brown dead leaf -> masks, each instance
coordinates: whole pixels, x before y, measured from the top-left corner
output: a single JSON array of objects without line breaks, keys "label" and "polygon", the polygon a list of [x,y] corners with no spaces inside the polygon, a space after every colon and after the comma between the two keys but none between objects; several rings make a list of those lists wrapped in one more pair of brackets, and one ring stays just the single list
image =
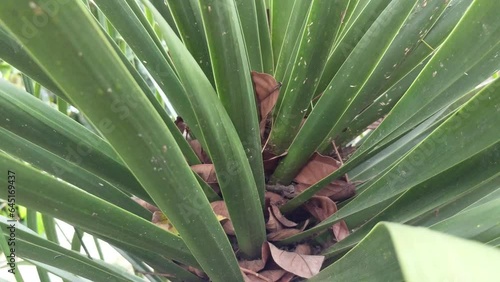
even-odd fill
[{"label": "brown dead leaf", "polygon": [[254,272],[258,272],[264,269],[270,255],[270,251],[268,246],[264,243],[261,249],[261,259],[248,261],[249,260],[241,260],[238,262],[240,267]]},{"label": "brown dead leaf", "polygon": [[[348,183],[342,180],[335,180],[327,185],[314,195],[328,197],[334,201],[342,201],[350,198],[355,195],[355,185],[351,183]],[[312,185],[306,184],[299,184],[301,183],[295,185],[295,189],[296,193],[301,193]]]},{"label": "brown dead leaf", "polygon": [[355,195],[356,186],[353,184],[341,179],[339,179],[331,182],[325,187],[315,194],[321,196],[329,197],[331,199],[335,201],[342,201],[350,198]]},{"label": "brown dead leaf", "polygon": [[293,227],[297,226],[297,223],[291,221],[286,218],[282,214],[278,207],[275,205],[271,205],[272,212],[277,220],[284,226],[287,227]]},{"label": "brown dead leaf", "polygon": [[320,270],[323,262],[325,258],[324,256],[308,255],[302,255],[295,252],[287,252],[279,249],[270,243],[268,243],[270,248],[271,256],[276,263],[282,268],[287,271],[303,278],[310,278],[317,274]]},{"label": "brown dead leaf", "polygon": [[307,226],[308,226],[310,219],[308,219],[310,218],[306,219],[304,223],[303,224],[303,225],[300,229],[301,232],[304,231]]},{"label": "brown dead leaf", "polygon": [[334,235],[338,242],[350,235],[349,230],[344,220],[341,221],[333,225],[332,228]]},{"label": "brown dead leaf", "polygon": [[276,282],[288,282],[292,281],[292,279],[296,276],[292,273],[286,273]]},{"label": "brown dead leaf", "polygon": [[182,117],[178,116],[175,121],[174,124],[175,122],[175,124],[178,128],[181,133],[184,134],[184,133],[187,129],[188,128],[186,123],[183,121]]},{"label": "brown dead leaf", "polygon": [[330,215],[334,214],[337,210],[336,204],[330,199],[326,197],[320,196],[313,196],[309,201],[304,204],[304,208],[315,218],[321,221],[322,221],[329,217]]},{"label": "brown dead leaf", "polygon": [[306,164],[295,178],[296,183],[307,184],[312,185],[336,170],[340,167],[340,163],[334,159],[330,157],[325,156],[315,153],[311,158],[309,162]]},{"label": "brown dead leaf", "polygon": [[286,152],[280,155],[276,155],[269,151],[270,150],[265,149],[262,156],[263,160],[264,169],[266,173],[270,173],[274,172],[274,171],[278,165],[281,158],[287,154]]},{"label": "brown dead leaf", "polygon": [[211,203],[210,203],[212,208],[217,216],[221,216],[227,218],[227,220],[225,220],[221,221],[222,226],[226,234],[231,235],[235,235],[234,228],[230,219],[227,207],[224,201],[215,201]]},{"label": "brown dead leaf", "polygon": [[[314,196],[303,206],[312,216],[321,221],[325,220],[325,219],[334,214],[337,210],[337,206],[330,198],[321,196]],[[338,242],[343,239],[349,235],[349,230],[344,220],[336,223],[332,226],[333,233]]]},{"label": "brown dead leaf", "polygon": [[[296,192],[300,193],[330,174],[337,170],[341,166],[340,162],[332,158],[315,153],[295,178],[294,180],[298,183],[295,187]],[[336,201],[342,201],[355,195],[355,185],[342,179],[333,181],[324,187],[324,188],[315,194],[318,196],[324,196]]]},{"label": "brown dead leaf", "polygon": [[265,265],[265,263],[261,260],[255,260],[251,261],[240,261],[238,262],[241,268],[246,269],[244,270],[249,270],[255,273],[263,269]]},{"label": "brown dead leaf", "polygon": [[282,269],[274,269],[272,270],[266,270],[259,272],[260,275],[267,278],[272,281],[277,281],[283,276],[286,274],[286,271]]},{"label": "brown dead leaf", "polygon": [[135,196],[132,196],[131,198],[140,205],[144,208],[148,210],[153,213],[156,211],[159,211],[160,209],[153,205]]},{"label": "brown dead leaf", "polygon": [[192,170],[198,174],[203,180],[209,184],[217,183],[217,179],[215,169],[213,164],[199,164],[191,166]]},{"label": "brown dead leaf", "polygon": [[244,279],[245,282],[273,282],[276,280],[272,280],[260,274],[250,270],[244,268],[240,268],[240,269],[242,272]]},{"label": "brown dead leaf", "polygon": [[262,121],[266,120],[267,116],[271,111],[275,105],[279,95],[279,89],[282,85],[279,83],[269,74],[252,71],[251,74],[257,99],[259,103],[260,115]]},{"label": "brown dead leaf", "polygon": [[194,140],[190,140],[188,141],[193,150],[201,162],[205,164],[211,164],[212,162],[210,158],[207,154],[203,149],[200,142],[196,139]]},{"label": "brown dead leaf", "polygon": [[206,273],[199,269],[191,266],[189,266],[188,265],[187,270],[201,278],[208,278],[208,275],[207,277]]},{"label": "brown dead leaf", "polygon": [[310,255],[312,254],[312,250],[310,246],[307,244],[298,244],[296,248],[294,252],[295,252],[302,255]]},{"label": "brown dead leaf", "polygon": [[275,232],[283,229],[283,227],[279,221],[278,221],[274,215],[271,210],[271,208],[268,208],[269,216],[268,220],[266,223],[266,229],[270,232]]},{"label": "brown dead leaf", "polygon": [[269,207],[273,205],[279,206],[285,203],[286,201],[286,200],[283,196],[272,192],[266,191],[265,193],[265,197],[266,207]]},{"label": "brown dead leaf", "polygon": [[284,229],[270,233],[267,235],[267,239],[270,241],[279,241],[288,238],[301,232],[299,229],[289,228],[288,229]]}]

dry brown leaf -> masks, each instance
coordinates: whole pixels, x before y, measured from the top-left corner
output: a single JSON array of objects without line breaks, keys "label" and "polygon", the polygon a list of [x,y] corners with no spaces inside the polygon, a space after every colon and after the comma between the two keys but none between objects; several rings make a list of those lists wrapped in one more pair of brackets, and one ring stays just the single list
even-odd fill
[{"label": "dry brown leaf", "polygon": [[286,199],[282,196],[278,194],[271,192],[266,191],[265,193],[265,197],[266,207],[269,207],[273,205],[279,206],[285,203],[286,201]]},{"label": "dry brown leaf", "polygon": [[266,120],[267,116],[271,111],[275,105],[279,95],[279,89],[282,85],[279,83],[269,74],[252,71],[251,74],[257,99],[259,103],[260,115],[262,121]]},{"label": "dry brown leaf", "polygon": [[284,226],[287,227],[293,227],[297,226],[297,223],[291,221],[286,218],[282,214],[278,207],[275,205],[271,205],[272,212],[277,220]]},{"label": "dry brown leaf", "polygon": [[337,211],[336,205],[330,198],[321,196],[313,196],[309,201],[304,204],[304,208],[315,218],[321,221],[324,220]]},{"label": "dry brown leaf", "polygon": [[260,275],[267,278],[272,281],[277,281],[286,274],[286,271],[282,269],[275,269],[271,270],[266,270],[259,272]]},{"label": "dry brown leaf", "polygon": [[340,241],[347,237],[350,233],[345,221],[341,221],[333,225],[332,228],[334,235],[338,242],[339,241]]},{"label": "dry brown leaf", "polygon": [[240,268],[240,269],[242,272],[244,279],[245,282],[276,282],[260,274],[250,270],[244,268]]},{"label": "dry brown leaf", "polygon": [[203,149],[200,142],[196,139],[194,140],[190,140],[188,141],[191,147],[201,162],[207,164],[211,164],[212,162],[208,155],[207,154]]},{"label": "dry brown leaf", "polygon": [[248,261],[249,260],[241,260],[238,262],[240,267],[246,269],[246,270],[250,270],[254,272],[258,272],[262,270],[265,266],[267,262],[270,255],[270,251],[268,246],[264,243],[261,249],[261,259]]},{"label": "dry brown leaf", "polygon": [[279,163],[279,159],[271,159],[269,160],[265,160],[263,161],[264,171],[269,174],[273,173],[278,165]]},{"label": "dry brown leaf", "polygon": [[296,248],[294,252],[295,252],[302,255],[310,255],[312,254],[312,250],[310,246],[307,244],[298,244]]},{"label": "dry brown leaf", "polygon": [[340,201],[345,200],[355,195],[355,185],[344,180],[338,179],[340,180],[335,180],[333,181],[325,187],[318,192],[317,191],[316,195],[321,196],[325,196],[335,201]]},{"label": "dry brown leaf", "polygon": [[310,218],[306,219],[304,223],[303,224],[303,225],[300,229],[301,232],[304,231],[307,226],[308,226],[310,219],[308,219]]},{"label": "dry brown leaf", "polygon": [[160,209],[153,205],[135,196],[132,196],[131,198],[140,205],[144,208],[148,210],[153,213],[160,210]]},{"label": "dry brown leaf", "polygon": [[310,278],[317,274],[320,270],[323,262],[325,258],[324,256],[310,255],[302,255],[295,252],[287,252],[279,249],[270,243],[268,243],[270,248],[271,256],[276,263],[282,268],[287,271],[303,278]]},{"label": "dry brown leaf", "polygon": [[254,272],[257,272],[263,269],[265,265],[265,262],[262,260],[257,260],[247,261],[243,260],[238,262],[240,267],[246,269],[250,270]]},{"label": "dry brown leaf", "polygon": [[[333,214],[337,211],[336,205],[330,198],[321,196],[314,196],[303,206],[312,216],[321,221],[325,220],[327,218]],[[343,239],[349,235],[349,230],[344,220],[339,222],[335,223],[332,227],[333,233],[338,242]]]},{"label": "dry brown leaf", "polygon": [[336,170],[340,167],[340,163],[334,159],[330,157],[325,156],[315,153],[311,158],[309,162],[306,164],[295,178],[296,183],[307,184],[312,185]]},{"label": "dry brown leaf", "polygon": [[224,201],[215,201],[211,203],[210,203],[212,208],[217,216],[221,216],[227,218],[227,220],[225,220],[221,221],[222,226],[226,234],[231,235],[235,235],[234,228],[229,216],[228,210],[226,205]]},{"label": "dry brown leaf", "polygon": [[267,235],[267,239],[270,241],[279,241],[288,238],[301,232],[299,229],[289,228],[288,229],[284,229],[274,232],[270,233]]},{"label": "dry brown leaf", "polygon": [[269,216],[268,220],[266,223],[266,229],[270,232],[275,232],[283,229],[282,225],[281,224],[276,218],[272,212],[270,207],[269,209],[268,207]]},{"label": "dry brown leaf", "polygon": [[[330,174],[337,170],[341,165],[341,163],[331,157],[323,156],[317,153],[315,153],[308,163],[303,168],[295,178],[294,180],[298,183],[295,188],[296,192],[300,193]],[[355,185],[344,180],[334,180],[314,195],[321,196],[325,196],[335,201],[339,201],[347,199],[355,195]]]},{"label": "dry brown leaf", "polygon": [[208,278],[208,275],[207,277],[206,273],[199,269],[191,266],[189,266],[188,265],[187,270],[201,278]]},{"label": "dry brown leaf", "polygon": [[203,180],[209,184],[212,184],[217,183],[217,179],[215,169],[213,164],[199,164],[191,166],[192,170],[198,174]]},{"label": "dry brown leaf", "polygon": [[292,281],[292,279],[296,276],[292,273],[286,273],[276,282],[288,282]]},{"label": "dry brown leaf", "polygon": [[[350,198],[355,195],[355,185],[351,183],[348,183],[342,180],[334,180],[333,182],[327,185],[314,195],[328,197],[334,201],[342,201]],[[312,185],[306,184],[299,184],[301,183],[295,185],[295,193],[301,193]],[[337,181],[342,181],[346,183],[339,185]]]}]

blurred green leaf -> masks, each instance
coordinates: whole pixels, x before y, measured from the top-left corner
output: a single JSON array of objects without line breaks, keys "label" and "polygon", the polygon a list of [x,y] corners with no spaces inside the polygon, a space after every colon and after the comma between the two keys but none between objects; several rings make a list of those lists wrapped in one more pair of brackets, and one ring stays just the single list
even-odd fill
[{"label": "blurred green leaf", "polygon": [[[16,224],[16,255],[21,256],[50,265],[51,266],[61,268],[86,278],[98,281],[143,281],[137,277],[120,270],[115,267],[108,264],[98,263],[75,252],[65,249],[58,245],[42,238],[33,233],[28,229],[20,224]],[[0,217],[0,222],[3,232],[3,237],[9,237],[9,232],[7,228],[12,225],[4,217]]]},{"label": "blurred green leaf", "polygon": [[[453,280],[476,281],[489,281],[494,277],[498,277],[500,272],[497,266],[500,259],[500,251],[477,243],[468,241],[422,228],[408,227],[392,223],[379,223],[369,235],[344,257],[323,270],[317,275],[308,281],[328,281],[332,280],[349,281],[355,274],[357,280],[382,281],[440,281]],[[352,265],[363,271],[353,271]]]}]

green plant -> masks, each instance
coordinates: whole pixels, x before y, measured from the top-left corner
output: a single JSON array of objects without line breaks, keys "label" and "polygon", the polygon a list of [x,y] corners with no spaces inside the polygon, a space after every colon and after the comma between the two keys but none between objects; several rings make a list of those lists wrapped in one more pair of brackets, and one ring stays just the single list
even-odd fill
[{"label": "green plant", "polygon": [[[167,278],[173,281],[244,281],[288,281],[298,276],[315,281],[378,280],[439,281],[443,279],[486,280],[498,277],[499,235],[500,82],[492,79],[500,64],[500,2],[471,0],[311,0],[184,0],[71,1],[67,0],[5,0],[0,6],[0,57],[25,75],[25,91],[0,80],[0,180],[16,194],[16,204],[27,207],[26,226],[16,225],[16,255],[37,266],[41,280],[48,281],[47,271],[76,282],[79,276],[96,281],[161,281]],[[73,225],[78,236],[85,232],[116,247],[134,265],[135,275],[60,246],[55,231],[54,217]],[[17,215],[8,213],[0,221],[5,237],[1,237],[0,245],[8,257],[9,218]],[[37,99],[42,88],[56,94],[59,112]],[[74,106],[89,123],[83,127],[68,116],[68,105]],[[182,117],[174,122],[170,106]],[[76,238],[73,250],[81,249]]]}]

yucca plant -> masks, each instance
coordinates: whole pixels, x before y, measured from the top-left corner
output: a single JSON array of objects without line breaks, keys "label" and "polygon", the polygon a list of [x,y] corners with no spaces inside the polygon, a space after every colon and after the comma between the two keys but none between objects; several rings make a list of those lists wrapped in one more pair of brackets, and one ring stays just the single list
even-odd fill
[{"label": "yucca plant", "polygon": [[[332,281],[493,281],[500,276],[500,129],[500,81],[495,80],[500,64],[500,2],[483,0],[231,0],[5,0],[0,2],[0,58],[23,74],[24,90],[5,80],[0,80],[0,159],[3,206],[1,247],[9,263],[13,256],[37,267],[40,281],[49,281],[49,271],[67,281],[166,281]],[[82,233],[113,245],[134,267],[133,273],[79,252]],[[72,250],[60,246],[55,218],[75,227],[75,238]],[[3,268],[4,273],[23,281],[15,263]],[[40,92],[55,96],[51,103],[40,101]],[[26,207],[26,214],[19,215],[20,207]]]}]

